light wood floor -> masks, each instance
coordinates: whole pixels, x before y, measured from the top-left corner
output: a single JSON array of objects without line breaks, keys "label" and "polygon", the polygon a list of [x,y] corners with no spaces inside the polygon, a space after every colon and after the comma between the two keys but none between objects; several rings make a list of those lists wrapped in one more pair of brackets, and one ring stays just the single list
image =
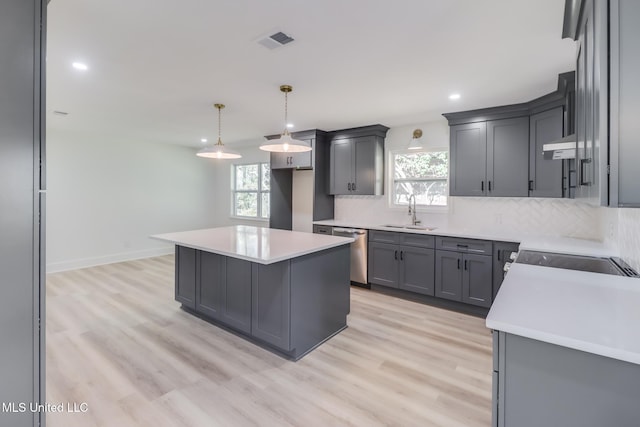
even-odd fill
[{"label": "light wood floor", "polygon": [[137,426],[306,426],[443,426],[462,427],[489,426],[491,414],[491,336],[481,319],[398,299],[352,287],[352,302],[347,329],[299,361],[290,362],[183,312],[173,298],[174,268],[172,255],[48,275],[47,288],[47,403],[88,403],[87,413],[48,413],[48,427]]}]

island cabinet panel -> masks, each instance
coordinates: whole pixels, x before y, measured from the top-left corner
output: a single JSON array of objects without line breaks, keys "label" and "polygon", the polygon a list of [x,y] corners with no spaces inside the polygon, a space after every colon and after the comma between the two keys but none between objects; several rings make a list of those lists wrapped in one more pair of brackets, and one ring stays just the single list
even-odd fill
[{"label": "island cabinet panel", "polygon": [[207,315],[217,320],[221,320],[221,308],[222,304],[221,291],[224,283],[225,275],[225,257],[215,254],[206,252],[198,251],[200,258],[200,263],[199,274],[200,272],[199,284],[196,288],[196,296],[195,307],[196,311]]},{"label": "island cabinet panel", "polygon": [[196,262],[198,250],[181,246],[176,246],[175,259],[176,270],[175,271],[175,299],[180,302],[185,306],[192,309],[196,308],[196,285],[197,269]]},{"label": "island cabinet panel", "polygon": [[220,289],[221,311],[220,320],[226,324],[234,328],[247,333],[251,333],[251,318],[252,270],[250,262],[233,258],[225,257],[225,278]]},{"label": "island cabinet panel", "polygon": [[278,348],[286,351],[290,350],[290,261],[285,261],[266,265],[253,263],[252,268],[252,303],[251,334],[255,337]]},{"label": "island cabinet panel", "polygon": [[345,327],[348,314],[350,310],[350,288],[349,284],[350,260],[350,249],[348,245],[297,258],[291,259],[291,347],[295,357],[299,357],[316,347],[320,343],[340,331]]}]

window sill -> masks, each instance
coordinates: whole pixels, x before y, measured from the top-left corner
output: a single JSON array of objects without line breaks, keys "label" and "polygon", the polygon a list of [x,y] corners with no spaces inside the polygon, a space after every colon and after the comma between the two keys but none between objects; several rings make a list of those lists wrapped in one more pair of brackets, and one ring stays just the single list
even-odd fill
[{"label": "window sill", "polygon": [[252,217],[234,216],[230,216],[229,218],[233,220],[249,221],[258,222],[269,222],[269,218],[260,218]]}]

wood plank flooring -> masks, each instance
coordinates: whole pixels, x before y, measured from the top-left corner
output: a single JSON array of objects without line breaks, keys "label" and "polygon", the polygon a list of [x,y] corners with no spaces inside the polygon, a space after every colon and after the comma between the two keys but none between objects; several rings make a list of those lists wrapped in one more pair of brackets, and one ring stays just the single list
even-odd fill
[{"label": "wood plank flooring", "polygon": [[87,403],[87,413],[47,413],[47,427],[206,426],[367,426],[430,426],[463,427],[490,426],[491,413],[491,336],[481,319],[395,298],[352,287],[348,328],[296,363],[288,361],[182,311],[174,298],[174,256],[164,256],[48,275],[47,290],[47,403]]}]

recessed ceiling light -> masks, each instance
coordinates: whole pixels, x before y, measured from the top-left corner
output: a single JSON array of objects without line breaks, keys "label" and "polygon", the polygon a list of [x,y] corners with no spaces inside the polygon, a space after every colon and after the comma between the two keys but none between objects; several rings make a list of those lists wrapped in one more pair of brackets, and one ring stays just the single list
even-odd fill
[{"label": "recessed ceiling light", "polygon": [[202,138],[201,141],[203,143],[205,143],[209,141],[205,138]]},{"label": "recessed ceiling light", "polygon": [[449,99],[452,100],[456,100],[460,99],[461,95],[458,93],[454,93],[450,95],[449,94]]},{"label": "recessed ceiling light", "polygon": [[290,123],[289,122],[286,126],[288,127],[286,128],[293,128],[294,126],[294,124]]},{"label": "recessed ceiling light", "polygon": [[79,62],[73,62],[72,64],[73,68],[77,69],[78,70],[84,71],[88,70],[88,66],[86,64]]}]

